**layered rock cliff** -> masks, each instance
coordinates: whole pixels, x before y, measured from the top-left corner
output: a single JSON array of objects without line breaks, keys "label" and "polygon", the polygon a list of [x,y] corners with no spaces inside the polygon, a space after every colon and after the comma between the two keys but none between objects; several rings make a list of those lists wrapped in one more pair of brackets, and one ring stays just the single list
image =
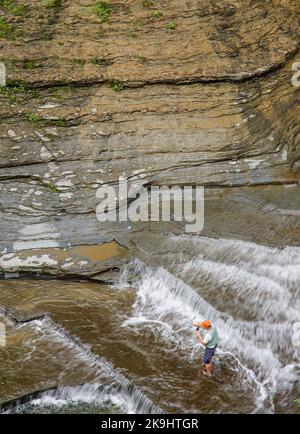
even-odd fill
[{"label": "layered rock cliff", "polygon": [[[143,185],[206,185],[206,214],[205,235],[244,238],[277,245],[299,244],[300,230],[299,172],[300,168],[300,89],[292,85],[293,65],[300,60],[299,48],[300,36],[299,24],[300,6],[298,0],[163,0],[76,1],[0,1],[0,57],[6,68],[6,87],[0,87],[0,138],[1,272],[36,271],[47,273],[94,276],[105,279],[105,273],[116,269],[146,232],[179,232],[182,228],[166,224],[101,223],[96,218],[96,189],[103,185],[115,185],[120,177],[128,178],[131,183],[142,181]],[[110,258],[106,248],[112,248]],[[102,257],[103,248],[108,256]]]}]

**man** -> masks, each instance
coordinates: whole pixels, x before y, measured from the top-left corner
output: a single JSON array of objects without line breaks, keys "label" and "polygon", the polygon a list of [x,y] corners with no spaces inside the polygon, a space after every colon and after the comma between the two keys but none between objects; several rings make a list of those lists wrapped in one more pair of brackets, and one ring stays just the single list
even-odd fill
[{"label": "man", "polygon": [[[211,377],[213,372],[212,359],[215,353],[216,348],[219,341],[219,337],[217,329],[212,324],[209,320],[205,320],[205,321],[197,323],[193,323],[194,326],[197,327],[196,334],[200,340],[201,344],[205,346],[205,351],[203,359],[204,364],[204,368],[203,373]],[[200,333],[199,328],[206,330],[206,332],[203,338]]]}]

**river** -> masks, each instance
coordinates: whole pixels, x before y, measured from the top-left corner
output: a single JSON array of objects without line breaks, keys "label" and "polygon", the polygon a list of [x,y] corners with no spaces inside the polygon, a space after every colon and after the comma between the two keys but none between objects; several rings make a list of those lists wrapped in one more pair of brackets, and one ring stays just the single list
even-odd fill
[{"label": "river", "polygon": [[[214,413],[291,413],[297,411],[295,400],[300,397],[300,296],[300,247],[272,248],[242,241],[186,236],[159,237],[153,243],[144,243],[135,260],[124,268],[119,280],[112,285],[82,280],[5,279],[0,281],[0,321],[6,325],[6,345],[0,348],[0,400],[3,412],[14,413]],[[215,374],[211,379],[203,375],[201,361],[203,349],[197,341],[191,321],[209,318],[217,325],[221,340],[215,359]]]}]

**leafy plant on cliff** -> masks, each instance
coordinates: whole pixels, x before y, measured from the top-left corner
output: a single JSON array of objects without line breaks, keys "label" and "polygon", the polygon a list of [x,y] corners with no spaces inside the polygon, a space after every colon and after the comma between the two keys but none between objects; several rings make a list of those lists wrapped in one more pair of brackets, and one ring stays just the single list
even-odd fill
[{"label": "leafy plant on cliff", "polygon": [[38,91],[31,89],[21,82],[12,82],[6,86],[4,86],[0,87],[0,93],[7,94],[13,94],[11,93],[18,94],[34,94]]},{"label": "leafy plant on cliff", "polygon": [[0,16],[0,38],[13,39],[14,39],[15,36],[13,27],[8,23],[4,17]]},{"label": "leafy plant on cliff", "polygon": [[100,0],[96,0],[95,4],[92,6],[92,10],[100,17],[103,22],[108,22],[109,18],[111,14],[111,7],[105,2]]},{"label": "leafy plant on cliff", "polygon": [[18,99],[16,95],[8,92],[6,86],[0,86],[0,94],[6,96],[11,104],[14,104],[18,102]]},{"label": "leafy plant on cliff", "polygon": [[18,65],[18,63],[17,59],[13,58],[9,60],[9,62],[11,69],[16,70]]},{"label": "leafy plant on cliff", "polygon": [[25,119],[31,123],[31,124],[35,126],[39,124],[41,122],[41,118],[39,116],[32,112],[26,112],[25,115]]},{"label": "leafy plant on cliff", "polygon": [[39,96],[39,92],[37,90],[28,88],[28,87],[21,83],[15,83],[5,86],[0,86],[0,94],[1,94],[8,98],[8,99],[11,104],[15,104],[19,102],[19,96],[23,97],[24,96],[28,95],[33,98],[37,97]]},{"label": "leafy plant on cliff", "polygon": [[122,91],[125,87],[124,83],[122,81],[116,80],[111,80],[109,84],[112,89],[116,91]]},{"label": "leafy plant on cliff", "polygon": [[153,17],[156,18],[161,18],[162,16],[162,12],[158,10],[157,10],[153,12]]},{"label": "leafy plant on cliff", "polygon": [[166,27],[167,31],[169,32],[173,32],[175,30],[176,26],[177,25],[173,22],[169,22]]},{"label": "leafy plant on cliff", "polygon": [[32,70],[33,69],[36,67],[36,61],[32,59],[25,59],[23,62],[23,68],[26,69]]},{"label": "leafy plant on cliff", "polygon": [[43,118],[32,112],[26,112],[25,115],[25,119],[29,122],[34,126],[36,127],[45,126],[56,126],[63,127],[67,125],[67,120],[63,118],[57,119],[47,119]]},{"label": "leafy plant on cliff", "polygon": [[1,7],[11,14],[17,16],[23,16],[26,12],[26,6],[17,4],[16,3],[14,0],[0,0],[0,7]]}]

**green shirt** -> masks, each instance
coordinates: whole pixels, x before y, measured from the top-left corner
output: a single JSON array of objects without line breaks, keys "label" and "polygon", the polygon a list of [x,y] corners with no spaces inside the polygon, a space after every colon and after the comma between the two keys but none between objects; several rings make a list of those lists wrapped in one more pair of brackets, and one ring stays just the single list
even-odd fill
[{"label": "green shirt", "polygon": [[213,348],[218,344],[219,340],[219,336],[217,330],[215,326],[212,326],[206,333],[203,340],[206,345],[206,347],[211,348]]}]

